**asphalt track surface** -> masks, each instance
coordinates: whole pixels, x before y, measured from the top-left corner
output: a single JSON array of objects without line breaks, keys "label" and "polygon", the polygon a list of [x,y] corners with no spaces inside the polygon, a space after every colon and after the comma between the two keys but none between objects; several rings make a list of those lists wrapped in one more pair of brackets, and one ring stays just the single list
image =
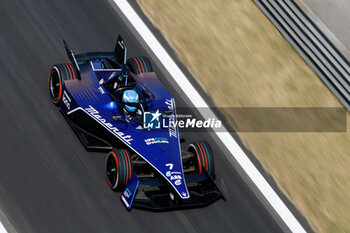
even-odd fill
[{"label": "asphalt track surface", "polygon": [[0,2],[0,75],[1,79],[0,92],[0,209],[7,218],[5,222],[1,219],[9,231],[21,232],[200,232],[281,232],[282,228],[275,217],[257,197],[245,181],[233,167],[227,152],[221,149],[222,145],[209,133],[185,134],[187,143],[200,138],[211,142],[215,155],[217,182],[227,196],[228,202],[220,200],[205,208],[157,213],[134,209],[128,213],[119,198],[119,193],[114,193],[108,188],[105,177],[105,154],[88,152],[83,147],[59,111],[50,101],[48,90],[48,73],[52,64],[68,62],[61,39],[66,40],[76,53],[90,51],[111,51],[114,47],[117,34],[121,33],[128,46],[129,56],[142,55],[149,55],[155,71],[176,100],[178,106],[188,106],[188,101],[182,98],[181,91],[176,89],[171,79],[157,64],[123,21],[119,12],[112,8],[109,1],[81,0],[63,0],[47,1],[33,0],[19,1],[7,0]]}]

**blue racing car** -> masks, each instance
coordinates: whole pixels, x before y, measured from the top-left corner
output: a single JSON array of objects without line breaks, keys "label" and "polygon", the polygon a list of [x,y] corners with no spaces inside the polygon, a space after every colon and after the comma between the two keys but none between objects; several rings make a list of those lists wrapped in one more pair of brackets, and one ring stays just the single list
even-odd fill
[{"label": "blue racing car", "polygon": [[64,45],[71,63],[52,65],[49,76],[49,91],[53,103],[57,105],[83,145],[87,150],[104,151],[108,152],[106,160],[106,174],[108,184],[113,191],[121,191],[121,199],[126,208],[136,207],[152,210],[163,210],[204,206],[209,204],[220,198],[226,199],[215,182],[215,170],[213,153],[209,144],[201,140],[191,143],[186,150],[181,150],[181,144],[184,140],[183,134],[179,133],[176,123],[176,112],[174,99],[158,79],[148,58],[144,56],[134,57],[127,59],[126,53],[127,49],[122,38],[119,36],[113,52],[92,52],[75,55],[64,40]]}]

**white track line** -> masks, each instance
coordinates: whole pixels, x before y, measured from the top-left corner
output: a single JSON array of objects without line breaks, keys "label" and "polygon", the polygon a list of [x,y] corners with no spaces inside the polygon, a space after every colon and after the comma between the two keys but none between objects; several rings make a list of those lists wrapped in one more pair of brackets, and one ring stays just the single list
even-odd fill
[{"label": "white track line", "polygon": [[0,210],[0,233],[7,233],[7,231],[3,224],[2,224],[1,220],[3,220],[5,223],[5,220],[7,220],[6,222],[8,222],[8,220],[1,209]]},{"label": "white track line", "polygon": [[5,228],[1,222],[0,223],[0,233],[7,233],[7,232]]},{"label": "white track line", "polygon": [[[168,54],[152,33],[126,0],[114,0],[115,3],[120,9],[149,47],[168,71],[183,91],[192,102],[194,106],[208,108],[207,104]],[[292,232],[306,232],[305,230],[297,220],[265,179],[253,164],[231,135],[225,130],[222,132],[215,132],[218,137],[232,154],[233,156],[249,177],[281,218]],[[199,110],[204,117],[208,116],[208,114],[212,117],[216,115],[212,112],[207,110],[203,111]]]}]

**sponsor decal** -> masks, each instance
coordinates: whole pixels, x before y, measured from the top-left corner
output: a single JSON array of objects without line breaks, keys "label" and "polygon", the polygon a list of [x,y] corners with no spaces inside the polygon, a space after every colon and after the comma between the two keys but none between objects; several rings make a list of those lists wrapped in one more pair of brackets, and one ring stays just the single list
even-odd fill
[{"label": "sponsor decal", "polygon": [[[177,172],[173,171],[175,172],[169,171],[167,171],[166,174],[167,177],[170,177],[175,174],[181,174],[181,172]],[[174,180],[175,177],[174,177],[170,180]]]},{"label": "sponsor decal", "polygon": [[[174,110],[175,112],[174,105],[174,100],[172,99],[166,99],[165,103],[168,107],[169,110],[172,111],[172,114],[168,115],[168,120],[169,126],[168,124],[169,132],[169,136],[177,138],[177,130],[175,117]],[[164,123],[163,126],[164,128]]]},{"label": "sponsor decal", "polygon": [[64,103],[68,110],[70,110],[70,107],[71,99],[68,94],[67,94],[65,90],[64,90],[62,98],[63,103]]},{"label": "sponsor decal", "polygon": [[179,185],[181,185],[181,180],[182,180],[181,176],[178,175],[170,177],[171,180],[176,179],[174,183],[174,184],[178,186]]},{"label": "sponsor decal", "polygon": [[129,198],[131,195],[131,193],[129,189],[127,188],[123,193],[125,197]]},{"label": "sponsor decal", "polygon": [[107,128],[111,132],[115,135],[122,139],[122,140],[130,145],[131,145],[131,141],[133,141],[133,140],[130,135],[126,135],[117,128],[113,126],[113,124],[104,119],[95,108],[90,105],[89,106],[88,108],[85,108],[85,111],[95,119],[98,121]]},{"label": "sponsor decal", "polygon": [[[173,167],[173,164],[171,163],[166,164],[167,167],[169,167],[169,170],[166,172],[166,176],[169,177],[170,181],[176,180],[174,182],[174,183],[176,186],[181,185],[182,181],[182,179],[181,172],[171,171]],[[186,195],[185,193],[184,197]]]},{"label": "sponsor decal", "polygon": [[168,139],[164,137],[156,137],[154,138],[149,138],[144,140],[147,145],[157,144],[162,143],[169,143]]},{"label": "sponsor decal", "polygon": [[100,94],[105,94],[105,92],[102,87],[99,87],[98,90],[102,93]]}]

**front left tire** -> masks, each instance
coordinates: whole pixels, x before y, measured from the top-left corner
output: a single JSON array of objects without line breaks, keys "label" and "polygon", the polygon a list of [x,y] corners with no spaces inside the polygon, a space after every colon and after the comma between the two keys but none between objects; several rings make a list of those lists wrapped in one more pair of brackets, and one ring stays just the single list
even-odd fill
[{"label": "front left tire", "polygon": [[131,160],[131,156],[129,152],[127,150],[123,149],[114,149],[108,153],[106,160],[106,172],[107,182],[110,188],[114,191],[123,191],[128,182],[131,178],[133,171],[133,166]]}]

